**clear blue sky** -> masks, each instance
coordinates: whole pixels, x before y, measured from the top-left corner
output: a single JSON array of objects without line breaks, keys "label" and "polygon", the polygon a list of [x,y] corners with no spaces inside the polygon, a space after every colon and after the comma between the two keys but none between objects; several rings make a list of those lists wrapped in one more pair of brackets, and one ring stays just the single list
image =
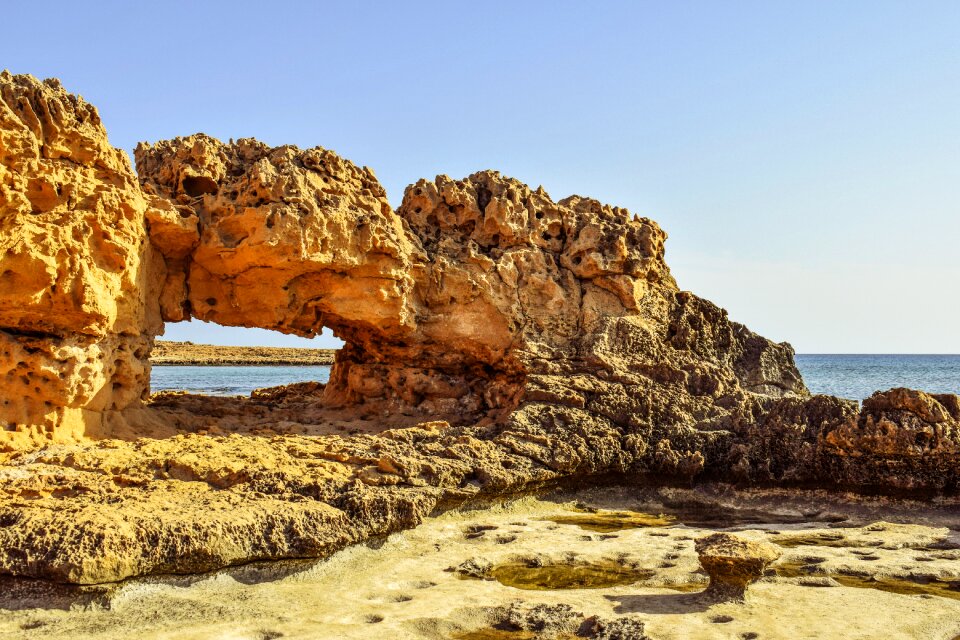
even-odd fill
[{"label": "clear blue sky", "polygon": [[[799,352],[960,352],[960,2],[706,2],[277,2],[84,2],[8,3],[3,11],[7,27],[0,42],[0,64],[14,72],[56,77],[99,107],[114,145],[130,150],[137,143],[202,131],[221,138],[255,136],[271,144],[323,145],[374,169],[396,204],[410,181],[443,173],[458,177],[490,167],[548,190],[557,199],[572,193],[589,195],[654,218],[669,232],[668,259],[681,286],[725,306],[733,318],[774,339],[791,341]],[[280,335],[193,324],[170,329],[168,337],[229,343],[292,343]]]}]

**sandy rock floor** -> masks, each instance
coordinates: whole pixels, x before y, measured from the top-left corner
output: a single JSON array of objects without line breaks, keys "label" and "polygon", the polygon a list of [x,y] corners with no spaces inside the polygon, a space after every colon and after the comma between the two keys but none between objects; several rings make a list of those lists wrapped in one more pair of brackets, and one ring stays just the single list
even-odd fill
[{"label": "sandy rock floor", "polygon": [[[526,498],[488,509],[449,513],[374,545],[352,547],[326,560],[251,565],[202,576],[134,580],[110,587],[68,591],[39,583],[8,581],[0,598],[0,636],[32,638],[397,638],[460,638],[464,640],[552,637],[505,629],[504,609],[515,602],[522,606],[567,604],[576,615],[643,620],[646,635],[656,640],[858,638],[955,640],[960,634],[960,522],[957,506],[827,498],[822,494],[723,494],[704,507],[702,493],[663,489],[651,497],[628,489],[597,489],[549,499]],[[700,594],[708,579],[699,569],[693,540],[720,528],[777,544],[784,554],[765,578],[750,588],[745,602],[707,602]],[[607,580],[615,586],[592,588],[536,588],[540,585],[596,587]]]}]

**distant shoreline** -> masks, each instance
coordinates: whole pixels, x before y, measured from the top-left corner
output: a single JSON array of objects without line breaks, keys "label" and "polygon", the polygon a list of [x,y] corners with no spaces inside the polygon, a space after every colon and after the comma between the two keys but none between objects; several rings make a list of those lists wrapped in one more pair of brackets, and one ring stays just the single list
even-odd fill
[{"label": "distant shoreline", "polygon": [[150,358],[151,364],[155,366],[304,366],[333,365],[336,349],[316,349],[281,347],[261,347],[227,346],[195,344],[189,342],[157,341]]}]

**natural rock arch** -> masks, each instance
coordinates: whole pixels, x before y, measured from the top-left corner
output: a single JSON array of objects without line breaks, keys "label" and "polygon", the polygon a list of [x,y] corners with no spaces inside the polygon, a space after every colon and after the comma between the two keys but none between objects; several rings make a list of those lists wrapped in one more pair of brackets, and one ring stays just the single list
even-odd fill
[{"label": "natural rock arch", "polygon": [[[327,407],[354,407],[367,414],[472,423],[487,418],[500,422],[526,399],[570,395],[570,390],[546,390],[576,375],[640,374],[637,386],[674,394],[678,415],[709,416],[724,393],[806,394],[787,345],[776,345],[727,320],[725,312],[677,288],[663,259],[665,235],[655,222],[577,195],[555,203],[545,192],[487,170],[458,181],[444,176],[411,184],[396,212],[373,174],[323,148],[270,147],[249,138],[226,144],[202,134],[137,147],[139,187],[122,153],[111,148],[94,109],[52,83],[7,75],[4,90],[5,149],[6,176],[19,200],[15,215],[52,241],[7,237],[4,274],[29,272],[28,259],[49,266],[48,275],[27,288],[18,280],[10,286],[12,307],[3,319],[6,361],[24,360],[23,386],[55,408],[45,413],[26,401],[3,417],[16,431],[41,439],[84,432],[95,435],[153,419],[141,408],[147,397],[148,348],[164,322],[196,318],[231,326],[259,327],[310,336],[329,326],[345,341],[323,396]],[[74,342],[103,362],[85,393],[64,393],[63,382],[90,377],[89,357],[76,350],[52,352]],[[36,339],[48,354],[16,355]],[[65,273],[63,262],[81,264],[79,278]],[[57,370],[56,381],[41,379],[43,370]],[[52,318],[55,331],[37,338]],[[81,187],[93,195],[77,200]]]},{"label": "natural rock arch", "polygon": [[[960,398],[900,389],[876,394],[862,404],[806,392],[787,343],[776,344],[729,320],[724,310],[677,287],[664,262],[664,234],[654,222],[576,195],[555,203],[545,192],[491,172],[414,183],[395,212],[372,173],[321,149],[271,148],[250,139],[225,144],[201,134],[138,148],[139,181],[124,154],[110,146],[95,109],[51,80],[0,75],[0,364],[1,407],[0,573],[83,583],[113,581],[146,573],[200,571],[253,560],[326,555],[349,544],[416,525],[430,513],[473,500],[541,489],[561,482],[714,480],[919,491],[958,491]],[[329,325],[345,340],[326,388],[271,389],[248,401],[258,410],[278,406],[285,413],[326,412],[372,423],[379,429],[304,437],[304,431],[201,430],[194,419],[216,421],[233,408],[198,396],[148,397],[149,351],[164,322],[190,317],[310,335]],[[24,454],[54,440],[73,444]],[[135,443],[90,440],[120,436]]]}]

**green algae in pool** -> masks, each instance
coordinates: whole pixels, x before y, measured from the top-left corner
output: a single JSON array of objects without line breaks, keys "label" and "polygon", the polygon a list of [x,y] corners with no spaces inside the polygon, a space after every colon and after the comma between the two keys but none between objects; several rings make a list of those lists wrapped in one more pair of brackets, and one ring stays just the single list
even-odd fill
[{"label": "green algae in pool", "polygon": [[881,539],[865,541],[861,540],[851,540],[847,538],[840,532],[818,532],[805,534],[781,534],[775,537],[771,541],[781,547],[792,548],[803,546],[810,546],[844,548],[862,548],[879,547],[884,543]]},{"label": "green algae in pool", "polygon": [[575,525],[583,529],[603,533],[635,528],[658,527],[670,526],[675,523],[676,517],[662,514],[658,515],[629,511],[599,511],[555,516],[546,519],[558,524]]},{"label": "green algae in pool", "polygon": [[687,593],[700,592],[706,590],[708,586],[708,581],[704,580],[702,581],[692,581],[680,583],[665,583],[657,585],[648,585],[667,589],[683,593]]},{"label": "green algae in pool", "polygon": [[523,562],[506,563],[492,567],[489,575],[503,585],[524,590],[552,590],[605,588],[629,585],[641,580],[649,579],[656,573],[652,570],[627,567],[612,561],[600,561],[587,564],[567,564],[551,563],[535,567]]},{"label": "green algae in pool", "polygon": [[840,573],[829,573],[809,570],[807,564],[786,562],[773,567],[778,576],[787,578],[810,577],[830,577],[842,586],[857,588],[868,588],[903,595],[925,595],[943,597],[960,600],[960,581],[944,581],[936,579],[928,579],[881,576],[859,576]]}]

